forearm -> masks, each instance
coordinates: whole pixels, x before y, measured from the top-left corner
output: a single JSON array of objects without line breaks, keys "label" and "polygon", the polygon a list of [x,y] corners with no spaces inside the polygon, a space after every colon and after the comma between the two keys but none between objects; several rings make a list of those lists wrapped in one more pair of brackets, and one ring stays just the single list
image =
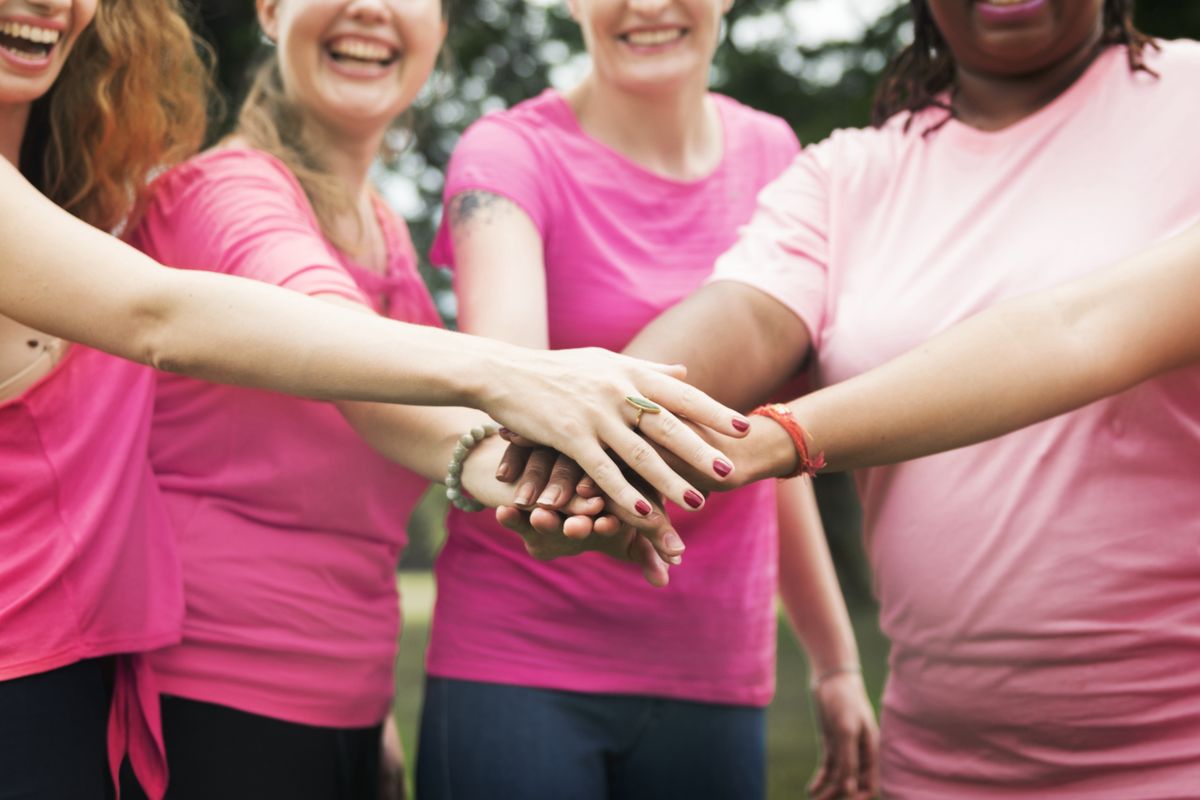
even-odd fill
[{"label": "forearm", "polygon": [[1176,239],[1103,272],[1050,291],[1002,304],[958,325],[935,339],[879,368],[793,402],[792,410],[814,437],[814,447],[824,452],[830,468],[841,469],[895,462],[981,441],[1057,415],[1130,387],[1156,374],[1200,359],[1200,315],[1195,314],[1200,288],[1200,231],[1199,227]]},{"label": "forearm", "polygon": [[666,363],[683,363],[688,369],[688,382],[724,404],[744,411],[760,404],[797,372],[809,352],[809,334],[804,325],[795,315],[772,298],[754,288],[730,281],[720,281],[704,286],[658,317],[639,333],[626,349],[625,353]]},{"label": "forearm", "polygon": [[196,271],[167,270],[134,249],[66,214],[23,183],[5,184],[4,190],[28,189],[26,202],[4,201],[0,233],[6,252],[0,279],[0,312],[39,330],[144,363],[214,381],[229,382],[320,398],[339,397],[421,403],[476,404],[482,391],[481,366],[491,358],[502,361],[510,349],[499,343],[476,342],[448,332],[401,324],[332,307],[310,298],[237,278]]},{"label": "forearm", "polygon": [[778,496],[779,522],[779,593],[792,627],[809,657],[813,675],[817,676],[860,663],[854,633],[834,569],[810,482],[793,480],[780,484]]}]

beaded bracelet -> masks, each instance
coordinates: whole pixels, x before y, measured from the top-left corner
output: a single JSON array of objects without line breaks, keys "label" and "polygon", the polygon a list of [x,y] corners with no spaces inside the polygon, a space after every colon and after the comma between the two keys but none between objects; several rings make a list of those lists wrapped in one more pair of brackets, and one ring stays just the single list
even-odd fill
[{"label": "beaded bracelet", "polygon": [[461,436],[455,446],[451,460],[447,467],[447,475],[445,481],[447,499],[454,507],[467,512],[476,512],[485,509],[484,504],[466,494],[461,481],[464,461],[472,449],[484,439],[498,432],[500,426],[490,421],[481,425],[473,427]]},{"label": "beaded bracelet", "polygon": [[823,453],[819,453],[814,457],[810,457],[807,438],[807,433],[796,419],[787,405],[780,403],[775,403],[757,407],[751,412],[750,416],[764,416],[773,420],[783,428],[793,442],[797,457],[796,469],[782,478],[786,479],[803,475],[811,477],[825,466],[825,458]]}]

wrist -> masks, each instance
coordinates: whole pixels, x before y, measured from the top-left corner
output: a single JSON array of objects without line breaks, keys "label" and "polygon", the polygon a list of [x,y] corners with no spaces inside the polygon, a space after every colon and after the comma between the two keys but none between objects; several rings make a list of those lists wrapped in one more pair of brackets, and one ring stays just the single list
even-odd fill
[{"label": "wrist", "polygon": [[794,472],[796,464],[796,451],[790,436],[781,426],[769,419],[760,419],[753,420],[750,432],[736,445],[737,455],[732,454],[736,467],[734,475],[743,484],[750,483],[769,478],[783,478]]},{"label": "wrist", "polygon": [[790,442],[790,457],[785,457],[780,453],[773,453],[773,467],[783,464],[791,464],[791,468],[781,474],[773,469],[772,473],[775,477],[788,478],[803,476],[813,477],[825,466],[824,453],[813,451],[810,447],[811,437],[794,416],[789,406],[781,403],[772,403],[755,408],[749,416],[768,417]]}]

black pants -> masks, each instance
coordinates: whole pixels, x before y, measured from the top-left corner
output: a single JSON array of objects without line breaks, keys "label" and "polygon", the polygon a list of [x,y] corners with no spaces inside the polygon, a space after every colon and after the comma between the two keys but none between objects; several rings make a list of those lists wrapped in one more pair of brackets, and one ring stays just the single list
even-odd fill
[{"label": "black pants", "polygon": [[[164,695],[161,699],[163,728],[169,774],[167,800],[373,800],[377,795],[381,734],[381,724],[366,728],[344,729],[303,725],[248,713],[220,705]],[[145,797],[126,764],[122,772],[122,800],[140,800]]]},{"label": "black pants", "polygon": [[47,672],[0,682],[0,800],[111,800],[113,793],[107,764],[106,735],[110,695],[106,660],[93,658]]}]

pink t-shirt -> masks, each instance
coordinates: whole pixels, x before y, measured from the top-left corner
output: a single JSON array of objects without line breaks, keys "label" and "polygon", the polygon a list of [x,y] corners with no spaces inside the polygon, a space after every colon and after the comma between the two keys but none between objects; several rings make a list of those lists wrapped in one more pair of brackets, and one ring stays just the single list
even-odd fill
[{"label": "pink t-shirt", "polygon": [[[1195,797],[1200,789],[1200,370],[1192,367],[995,441],[858,475],[884,630],[893,642],[883,717],[884,792],[895,798],[1035,797],[1140,798]],[[841,131],[805,152],[761,197],[759,210],[733,250],[719,261],[714,278],[757,286],[795,311],[812,333],[823,383],[836,382],[870,369],[1000,300],[1061,284],[1135,253],[1200,221],[1200,44],[1168,41],[1148,62],[1162,77],[1130,72],[1123,47],[1109,48],[1071,88],[1044,109],[1001,132],[984,133],[954,120],[925,135],[945,114],[928,109],[906,133],[896,119],[882,129]]]},{"label": "pink t-shirt", "polygon": [[[427,671],[437,676],[580,691],[668,696],[710,702],[762,705],[770,701],[774,683],[776,526],[773,484],[766,483],[734,493],[711,497],[703,513],[673,513],[688,547],[684,567],[673,571],[668,590],[647,587],[637,569],[596,554],[544,563],[530,559],[517,536],[497,526],[490,514],[450,514],[450,536],[437,563],[438,596],[428,654]],[[485,117],[465,133],[451,159],[445,197],[477,188],[507,197],[529,213],[544,242],[551,347],[601,346],[618,351],[656,315],[694,290],[710,273],[714,259],[734,241],[737,226],[749,219],[757,192],[783,169],[800,147],[784,122],[715,95],[725,135],[725,156],[711,175],[694,182],[678,182],[649,173],[584,134],[563,97],[551,90],[506,112]],[[432,255],[437,263],[454,264],[448,233],[443,225]]]},{"label": "pink t-shirt", "polygon": [[152,369],[74,344],[54,371],[17,397],[0,403],[0,555],[0,681],[43,672],[87,658],[155,649],[179,640],[183,607],[178,559],[162,501],[146,458],[154,380]]},{"label": "pink t-shirt", "polygon": [[[375,725],[387,715],[394,689],[393,665],[400,622],[394,570],[405,539],[406,522],[427,481],[377,455],[330,404],[165,375],[160,376],[149,453],[176,530],[183,560],[186,607],[183,644],[157,653],[152,662],[163,692],[306,724],[345,727]],[[280,162],[254,149],[225,149],[201,155],[161,178],[134,243],[165,264],[187,268],[208,268],[314,294],[332,293],[361,301],[408,321],[437,325],[437,316],[417,271],[404,224],[378,204],[390,254],[387,275],[376,275],[355,266],[325,241],[301,186]]]}]

